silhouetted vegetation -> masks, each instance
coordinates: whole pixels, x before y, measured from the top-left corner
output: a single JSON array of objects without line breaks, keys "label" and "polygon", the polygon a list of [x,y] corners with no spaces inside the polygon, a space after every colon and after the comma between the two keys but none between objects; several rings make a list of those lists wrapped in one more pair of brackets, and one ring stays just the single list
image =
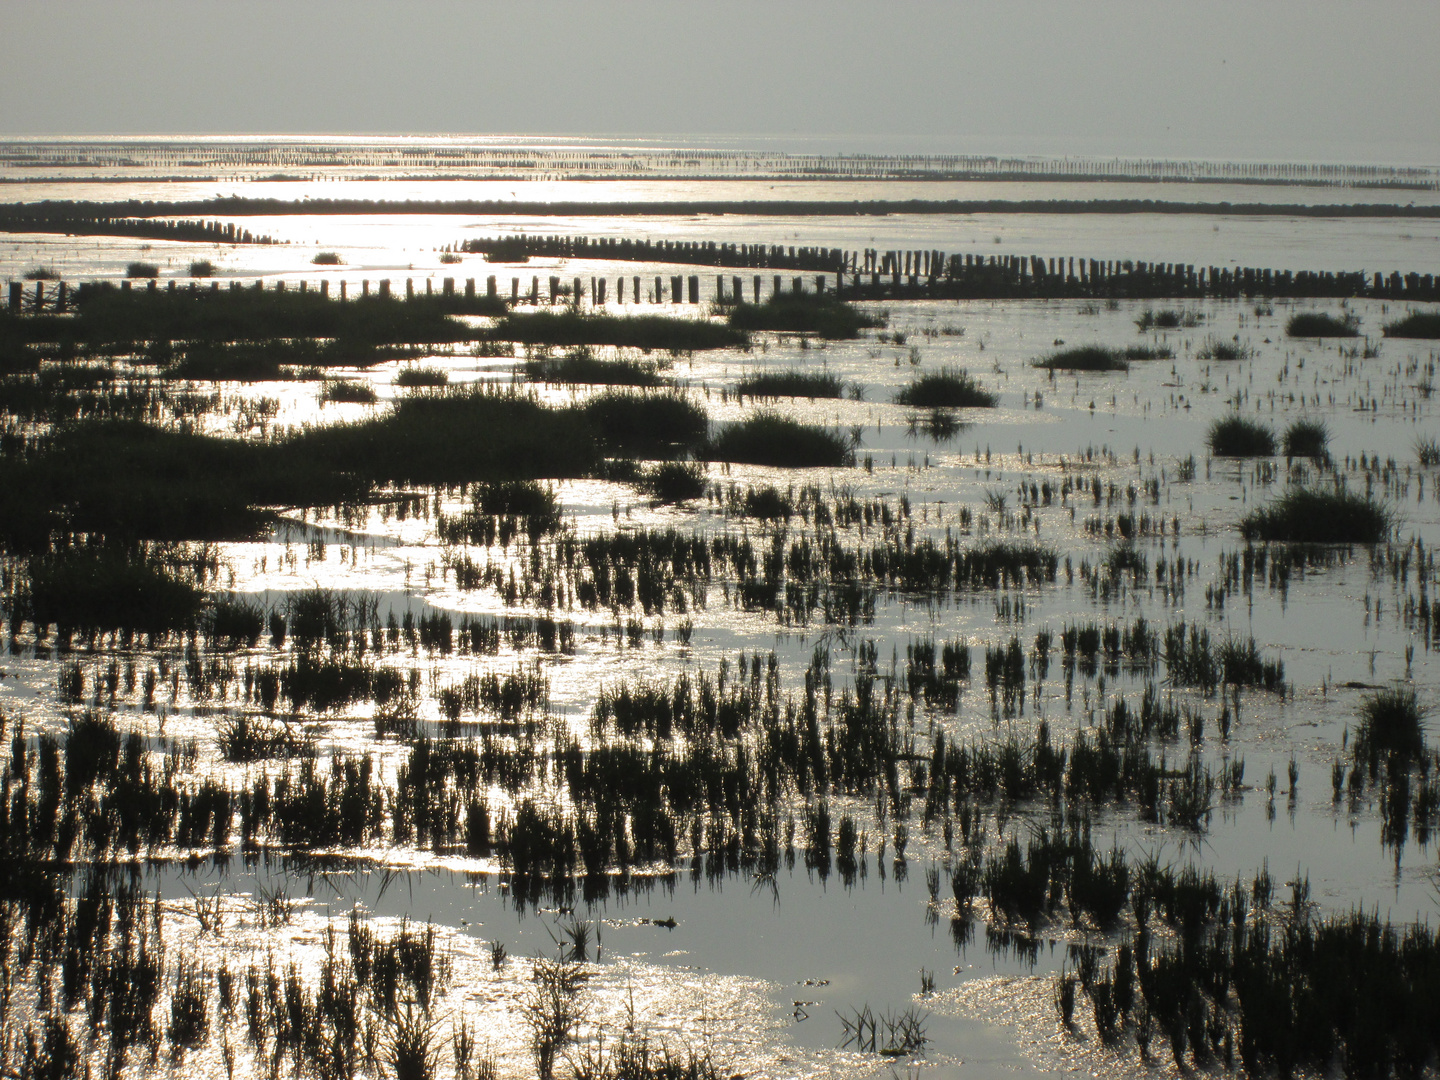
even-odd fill
[{"label": "silhouetted vegetation", "polygon": [[1403,318],[1386,324],[1384,330],[1385,336],[1403,338],[1440,339],[1440,311],[1411,311]]},{"label": "silhouetted vegetation", "polygon": [[1274,455],[1276,449],[1274,435],[1269,427],[1236,414],[1212,422],[1207,435],[1207,443],[1212,453],[1221,456],[1245,457]]},{"label": "silhouetted vegetation", "polygon": [[825,372],[790,371],[760,371],[741,379],[736,388],[740,394],[753,397],[771,397],[840,398],[843,392],[843,383],[838,376]]},{"label": "silhouetted vegetation", "polygon": [[775,293],[762,304],[740,302],[731,308],[728,315],[729,325],[743,331],[765,331],[799,333],[814,333],[825,339],[846,339],[858,337],[862,330],[882,325],[880,320],[829,294],[799,293]]},{"label": "silhouetted vegetation", "polygon": [[965,369],[947,367],[933,372],[927,372],[917,377],[896,395],[896,403],[921,408],[996,407],[999,401],[999,395],[983,389]]},{"label": "silhouetted vegetation", "polygon": [[740,421],[725,425],[713,435],[703,449],[704,456],[711,460],[794,468],[837,466],[853,463],[853,450],[848,440],[837,431],[817,426],[804,424],[774,412],[760,412]]},{"label": "silhouetted vegetation", "polygon": [[1116,371],[1128,371],[1128,362],[1119,350],[1098,346],[1080,346],[1059,351],[1049,356],[1036,360],[1034,366],[1051,370]]},{"label": "silhouetted vegetation", "polygon": [[1368,497],[1343,490],[1323,490],[1295,487],[1243,519],[1240,526],[1242,534],[1246,539],[1299,543],[1382,543],[1387,539],[1394,523],[1392,514],[1387,508]]},{"label": "silhouetted vegetation", "polygon": [[644,351],[665,350],[674,353],[721,348],[742,347],[748,343],[748,336],[742,331],[709,320],[678,318],[656,315],[624,316],[567,310],[560,312],[541,311],[531,314],[508,314],[498,320],[489,334],[492,339],[534,345],[564,346],[603,345],[640,349]]},{"label": "silhouetted vegetation", "polygon": [[1286,330],[1289,337],[1357,337],[1359,332],[1359,317],[1349,313],[1339,318],[1324,312],[1302,312],[1294,315],[1287,321]]}]

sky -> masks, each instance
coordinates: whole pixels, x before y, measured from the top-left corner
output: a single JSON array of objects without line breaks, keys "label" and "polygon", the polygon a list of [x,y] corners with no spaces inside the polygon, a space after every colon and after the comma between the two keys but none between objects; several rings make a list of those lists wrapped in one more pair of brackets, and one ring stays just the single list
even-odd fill
[{"label": "sky", "polygon": [[995,3],[855,0],[547,3],[195,0],[0,0],[0,136],[180,134],[551,134],[824,152],[976,153],[1440,164],[1440,1],[1178,0]]}]

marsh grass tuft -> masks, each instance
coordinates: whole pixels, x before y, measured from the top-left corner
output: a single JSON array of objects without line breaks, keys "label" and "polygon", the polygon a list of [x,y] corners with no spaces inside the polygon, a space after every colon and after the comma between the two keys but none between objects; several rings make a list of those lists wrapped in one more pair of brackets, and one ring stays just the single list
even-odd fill
[{"label": "marsh grass tuft", "polygon": [[1051,371],[1064,370],[1099,372],[1128,371],[1128,363],[1123,352],[1108,347],[1091,345],[1065,349],[1033,362],[1033,366]]},{"label": "marsh grass tuft", "polygon": [[737,391],[744,396],[769,398],[784,397],[825,398],[838,398],[842,396],[844,388],[842,381],[838,376],[825,372],[806,372],[798,370],[758,372],[743,378],[736,386]]},{"label": "marsh grass tuft", "polygon": [[1388,508],[1368,497],[1341,490],[1328,491],[1295,487],[1245,517],[1240,524],[1240,531],[1247,540],[1296,543],[1373,544],[1385,542],[1394,526],[1394,515]]},{"label": "marsh grass tuft", "polygon": [[446,386],[449,381],[449,374],[445,369],[433,366],[405,366],[395,374],[394,385],[410,388],[433,388]]},{"label": "marsh grass tuft", "polygon": [[1425,749],[1423,726],[1426,711],[1420,706],[1415,690],[1407,687],[1397,687],[1378,691],[1364,698],[1360,706],[1360,721],[1355,740],[1355,752],[1358,759],[1375,763],[1383,755],[1396,755],[1406,762],[1421,757]]},{"label": "marsh grass tuft", "polygon": [[1385,324],[1384,333],[1387,337],[1428,339],[1440,339],[1440,311],[1412,311],[1401,319]]},{"label": "marsh grass tuft", "polygon": [[1328,452],[1329,433],[1325,424],[1321,421],[1301,419],[1294,422],[1287,428],[1283,436],[1283,453],[1287,457],[1325,458]]},{"label": "marsh grass tuft", "polygon": [[798,333],[814,333],[825,339],[848,339],[858,337],[861,330],[883,325],[883,320],[829,295],[784,293],[773,295],[762,304],[738,303],[729,309],[728,320],[730,326],[742,331],[764,331]]},{"label": "marsh grass tuft", "polygon": [[995,407],[999,401],[998,395],[983,389],[973,377],[963,368],[946,367],[934,372],[927,372],[917,377],[896,395],[896,403],[917,408]]},{"label": "marsh grass tuft", "polygon": [[1274,435],[1269,427],[1236,414],[1212,422],[1207,434],[1207,443],[1212,453],[1218,456],[1239,457],[1272,456],[1276,449]]},{"label": "marsh grass tuft", "polygon": [[853,460],[853,450],[847,438],[838,431],[799,422],[778,413],[766,411],[754,414],[744,420],[723,426],[706,444],[702,455],[711,460],[789,468],[830,467],[850,464]]},{"label": "marsh grass tuft", "polygon": [[1323,312],[1301,312],[1294,315],[1287,321],[1286,328],[1287,335],[1291,337],[1356,337],[1359,333],[1359,318],[1351,312],[1339,317]]}]

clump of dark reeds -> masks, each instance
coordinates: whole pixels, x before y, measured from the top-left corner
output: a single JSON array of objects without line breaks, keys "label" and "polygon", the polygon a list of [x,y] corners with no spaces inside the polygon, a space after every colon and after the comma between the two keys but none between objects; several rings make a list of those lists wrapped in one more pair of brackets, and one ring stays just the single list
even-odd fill
[{"label": "clump of dark reeds", "polygon": [[25,271],[22,278],[27,281],[49,281],[58,280],[60,276],[58,272],[50,267],[38,266]]},{"label": "clump of dark reeds", "polygon": [[701,350],[744,346],[749,340],[744,331],[706,320],[651,315],[623,316],[567,310],[562,312],[543,311],[524,315],[511,314],[498,319],[490,334],[492,340],[538,345],[566,346],[605,345],[680,353]]},{"label": "clump of dark reeds", "polygon": [[1301,312],[1291,316],[1286,325],[1287,335],[1291,337],[1356,337],[1359,333],[1359,317],[1350,312],[1339,318],[1324,312]]},{"label": "clump of dark reeds", "polygon": [[726,425],[711,437],[701,453],[710,460],[793,468],[839,466],[853,463],[853,450],[848,440],[840,432],[814,425],[807,425],[774,412],[759,412],[744,420]]},{"label": "clump of dark reeds", "polygon": [[1153,329],[1161,330],[1197,327],[1204,318],[1203,313],[1170,309],[1155,311],[1148,309],[1135,321],[1140,332],[1147,332]]},{"label": "clump of dark reeds", "polygon": [[1360,706],[1360,720],[1355,739],[1355,752],[1358,759],[1376,762],[1383,756],[1395,755],[1405,761],[1415,760],[1424,754],[1425,744],[1423,729],[1425,713],[1414,690],[1406,686],[1375,691],[1363,699]]},{"label": "clump of dark reeds", "polygon": [[1196,354],[1197,359],[1219,361],[1236,361],[1249,359],[1255,354],[1250,347],[1233,340],[1228,341],[1212,335],[1205,340]]},{"label": "clump of dark reeds", "polygon": [[637,481],[637,488],[660,503],[677,503],[698,498],[704,494],[707,483],[705,466],[697,462],[662,462],[642,472]]},{"label": "clump of dark reeds", "polygon": [[1440,311],[1412,311],[1401,319],[1385,324],[1384,333],[1388,337],[1429,339],[1440,339]]},{"label": "clump of dark reeds", "polygon": [[983,389],[965,369],[946,367],[934,372],[928,372],[916,378],[895,396],[898,404],[921,408],[994,407],[999,403],[999,395]]},{"label": "clump of dark reeds", "polygon": [[161,553],[142,547],[93,546],[56,549],[29,559],[17,607],[17,617],[32,619],[39,632],[55,624],[63,641],[73,632],[92,634],[117,630],[138,632],[156,637],[194,627],[204,596],[189,573]]},{"label": "clump of dark reeds", "polygon": [[1432,468],[1440,466],[1440,440],[1432,437],[1416,439],[1415,452],[1418,464],[1424,468]]},{"label": "clump of dark reeds", "polygon": [[160,270],[157,265],[140,261],[127,263],[126,272],[126,277],[133,279],[151,279],[158,278]]},{"label": "clump of dark reeds", "polygon": [[1124,360],[1135,361],[1173,359],[1175,354],[1173,350],[1167,346],[1128,346],[1120,352]]},{"label": "clump of dark reeds", "polygon": [[810,372],[792,370],[760,372],[744,377],[735,387],[741,395],[756,397],[767,397],[840,398],[843,392],[843,383],[839,377],[827,372]]},{"label": "clump of dark reeds", "polygon": [[1236,414],[1213,421],[1207,434],[1207,443],[1212,453],[1221,456],[1241,457],[1272,456],[1276,450],[1273,432],[1266,426]]},{"label": "clump of dark reeds", "polygon": [[1341,490],[1326,491],[1296,487],[1245,517],[1239,526],[1245,539],[1297,543],[1384,543],[1394,525],[1394,514],[1383,505],[1368,497]]},{"label": "clump of dark reeds", "polygon": [[1328,452],[1329,431],[1322,421],[1301,419],[1291,423],[1284,433],[1282,441],[1284,456],[1291,457],[1325,458]]},{"label": "clump of dark reeds", "polygon": [[322,265],[333,266],[342,264],[342,260],[339,254],[333,251],[321,251],[314,256],[311,261],[313,265]]},{"label": "clump of dark reeds", "polygon": [[200,259],[190,262],[188,273],[191,278],[209,278],[213,276],[215,272],[215,265],[209,260]]},{"label": "clump of dark reeds", "polygon": [[651,387],[664,385],[667,380],[660,372],[660,365],[653,361],[624,358],[605,360],[596,357],[588,347],[581,346],[560,357],[546,357],[527,359],[524,363],[525,376],[531,380],[569,385],[619,385]]},{"label": "clump of dark reeds", "polygon": [[624,453],[642,453],[657,457],[671,457],[699,445],[704,438],[708,423],[706,410],[682,392],[647,393],[642,391],[609,390],[586,401],[580,408],[580,412],[598,437],[602,446]]},{"label": "clump of dark reeds", "polygon": [[880,320],[830,295],[782,293],[773,295],[763,304],[737,303],[730,309],[728,319],[730,326],[743,331],[767,331],[797,333],[814,333],[825,339],[847,339],[859,336],[861,330],[882,325]]},{"label": "clump of dark reeds", "polygon": [[319,397],[322,402],[365,404],[377,403],[378,397],[373,387],[366,383],[355,380],[331,379],[323,382]]},{"label": "clump of dark reeds", "polygon": [[405,366],[396,373],[394,380],[396,386],[411,388],[431,388],[447,386],[449,380],[449,373],[442,368],[431,366]]},{"label": "clump of dark reeds", "polygon": [[1091,345],[1068,348],[1034,361],[1033,366],[1053,371],[1068,370],[1099,372],[1129,370],[1125,353],[1108,347]]}]

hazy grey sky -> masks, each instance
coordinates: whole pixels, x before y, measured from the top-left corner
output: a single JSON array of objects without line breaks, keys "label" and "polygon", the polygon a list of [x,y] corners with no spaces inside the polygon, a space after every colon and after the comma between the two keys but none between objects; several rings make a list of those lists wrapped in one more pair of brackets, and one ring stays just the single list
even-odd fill
[{"label": "hazy grey sky", "polygon": [[548,133],[682,137],[847,151],[1010,152],[1440,162],[1440,0],[1095,2],[714,2],[388,3],[375,0],[206,1],[0,0],[0,134],[291,133]]}]

